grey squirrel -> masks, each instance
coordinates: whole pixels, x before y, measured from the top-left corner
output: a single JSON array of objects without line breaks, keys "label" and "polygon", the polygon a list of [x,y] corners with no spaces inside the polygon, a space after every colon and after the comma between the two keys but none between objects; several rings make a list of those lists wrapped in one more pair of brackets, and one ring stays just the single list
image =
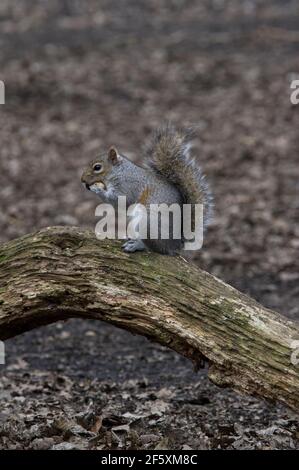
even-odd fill
[{"label": "grey squirrel", "polygon": [[[181,208],[185,204],[203,204],[203,227],[207,226],[210,220],[212,211],[212,197],[207,183],[198,165],[189,155],[190,143],[194,133],[192,129],[182,130],[177,130],[170,125],[157,129],[145,150],[145,160],[143,166],[139,166],[117,151],[116,147],[111,147],[107,153],[99,156],[89,164],[83,173],[81,180],[88,190],[95,192],[103,202],[117,206],[119,196],[126,196],[127,207],[136,203],[142,203],[147,209],[152,204],[165,204],[169,206],[176,202]],[[123,246],[124,252],[133,252],[148,249],[161,253],[174,255],[183,248],[184,238],[183,233],[180,239],[162,239],[159,232],[159,238],[155,240],[151,239],[129,239]],[[193,224],[194,212],[191,217]]]}]

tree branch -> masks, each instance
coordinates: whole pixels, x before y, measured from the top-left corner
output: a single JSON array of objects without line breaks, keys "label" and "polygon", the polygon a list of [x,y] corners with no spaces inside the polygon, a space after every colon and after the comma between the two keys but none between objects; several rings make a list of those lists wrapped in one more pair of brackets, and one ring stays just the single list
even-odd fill
[{"label": "tree branch", "polygon": [[198,365],[204,360],[209,361],[209,377],[214,383],[253,395],[280,401],[295,409],[299,407],[299,365],[291,364],[292,342],[299,339],[299,326],[270,310],[211,275],[180,259],[152,253],[125,254],[120,249],[120,243],[116,241],[99,242],[92,232],[66,227],[51,227],[0,246],[0,338],[4,340],[41,325],[73,317],[90,318],[105,321],[135,333],[141,334],[184,355]]}]

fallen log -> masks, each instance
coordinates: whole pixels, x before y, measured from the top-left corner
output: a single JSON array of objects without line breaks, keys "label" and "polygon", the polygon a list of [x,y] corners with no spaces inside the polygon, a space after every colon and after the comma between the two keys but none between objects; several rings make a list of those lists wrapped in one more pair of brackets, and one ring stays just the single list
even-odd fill
[{"label": "fallen log", "polygon": [[120,251],[120,241],[98,241],[92,232],[75,228],[51,227],[9,242],[0,247],[0,339],[4,340],[41,325],[74,317],[102,320],[148,338],[174,350],[190,359],[199,367],[204,361],[209,363],[209,378],[219,386],[227,386],[238,391],[283,403],[296,410],[299,406],[299,365],[291,359],[294,342],[299,340],[299,325],[262,306],[252,299],[204,271],[178,257],[170,257],[152,253],[136,253],[129,255]]}]

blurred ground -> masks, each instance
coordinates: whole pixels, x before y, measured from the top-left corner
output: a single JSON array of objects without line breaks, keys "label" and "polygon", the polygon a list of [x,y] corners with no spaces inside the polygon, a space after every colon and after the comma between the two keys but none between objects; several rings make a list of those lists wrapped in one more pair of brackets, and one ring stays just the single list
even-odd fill
[{"label": "blurred ground", "polygon": [[[298,1],[197,1],[193,0],[107,1],[34,1],[3,0],[0,5],[0,79],[6,83],[6,105],[0,107],[0,240],[5,241],[48,225],[62,224],[94,227],[97,200],[80,186],[81,167],[99,150],[114,144],[131,158],[138,159],[145,139],[154,127],[167,119],[178,125],[197,124],[200,132],[195,147],[215,194],[215,219],[197,261],[199,265],[292,319],[299,319],[299,196],[298,128],[299,108],[290,103],[290,81],[299,77],[298,49],[299,43]],[[106,325],[85,321],[72,321],[42,328],[6,342],[7,362],[1,373],[0,448],[49,448],[53,447],[96,448],[122,447],[131,448],[298,448],[299,424],[295,416],[280,406],[273,406],[217,388],[209,383],[204,372],[195,374],[188,362],[174,353]]]}]

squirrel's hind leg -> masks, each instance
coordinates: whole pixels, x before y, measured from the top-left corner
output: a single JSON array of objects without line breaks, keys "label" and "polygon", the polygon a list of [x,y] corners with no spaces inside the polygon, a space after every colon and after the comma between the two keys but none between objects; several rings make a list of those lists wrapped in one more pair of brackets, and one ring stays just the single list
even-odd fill
[{"label": "squirrel's hind leg", "polygon": [[131,239],[127,241],[122,245],[122,247],[124,252],[131,253],[138,251],[142,251],[146,250],[146,248],[142,240],[138,239],[135,240]]}]

